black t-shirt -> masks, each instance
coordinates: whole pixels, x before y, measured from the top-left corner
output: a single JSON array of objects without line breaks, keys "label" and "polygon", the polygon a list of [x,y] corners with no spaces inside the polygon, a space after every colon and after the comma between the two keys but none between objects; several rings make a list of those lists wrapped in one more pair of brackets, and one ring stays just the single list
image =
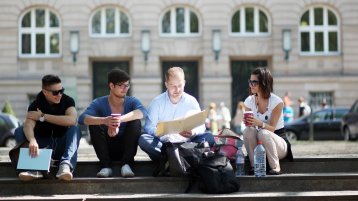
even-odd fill
[{"label": "black t-shirt", "polygon": [[[37,96],[35,100],[31,103],[28,109],[28,111],[37,111],[38,107],[42,112],[46,114],[57,115],[65,115],[65,111],[70,107],[75,107],[75,103],[73,99],[65,94],[63,94],[60,103],[56,104],[50,105],[41,91]],[[35,136],[50,137],[53,133],[53,137],[60,137],[64,135],[68,128],[67,126],[61,126],[50,123],[46,121],[43,122],[37,121],[34,130]]]}]

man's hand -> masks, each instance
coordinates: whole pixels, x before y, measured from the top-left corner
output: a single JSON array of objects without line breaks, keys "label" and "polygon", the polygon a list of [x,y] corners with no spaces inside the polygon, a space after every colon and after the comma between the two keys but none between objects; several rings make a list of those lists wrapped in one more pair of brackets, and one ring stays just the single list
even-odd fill
[{"label": "man's hand", "polygon": [[42,114],[42,111],[41,110],[37,108],[37,111],[29,111],[27,114],[26,118],[29,119],[36,121],[38,121],[40,118]]},{"label": "man's hand", "polygon": [[29,144],[29,155],[34,158],[35,157],[37,157],[39,152],[39,149],[36,139],[34,139],[30,141]]},{"label": "man's hand", "polygon": [[121,122],[120,117],[109,116],[105,118],[105,123],[108,127],[108,134],[110,137],[114,137],[118,134],[118,130]]},{"label": "man's hand", "polygon": [[192,135],[192,131],[183,131],[179,133],[180,135],[186,138],[190,138]]}]

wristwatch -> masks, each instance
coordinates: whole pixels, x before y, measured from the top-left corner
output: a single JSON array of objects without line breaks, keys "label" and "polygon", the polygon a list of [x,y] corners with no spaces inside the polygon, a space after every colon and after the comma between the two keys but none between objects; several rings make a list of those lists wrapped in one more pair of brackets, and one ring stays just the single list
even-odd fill
[{"label": "wristwatch", "polygon": [[44,122],[45,120],[45,115],[46,114],[42,113],[39,119],[40,122]]}]

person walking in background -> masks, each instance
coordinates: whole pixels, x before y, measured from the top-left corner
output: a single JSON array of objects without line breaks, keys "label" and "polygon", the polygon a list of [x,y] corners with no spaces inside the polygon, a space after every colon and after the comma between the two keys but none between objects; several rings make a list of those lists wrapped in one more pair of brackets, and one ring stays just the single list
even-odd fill
[{"label": "person walking in background", "polygon": [[329,108],[329,105],[328,107],[327,102],[325,98],[321,101],[321,109],[325,109]]},{"label": "person walking in background", "polygon": [[283,118],[285,123],[293,121],[294,117],[294,111],[292,107],[286,103],[287,101],[287,99],[283,99],[284,106],[283,109]]},{"label": "person walking in background", "polygon": [[251,74],[249,81],[250,92],[250,96],[245,99],[245,110],[253,112],[253,116],[246,118],[245,119],[246,128],[243,135],[244,139],[244,144],[247,151],[252,169],[254,164],[254,150],[258,143],[260,140],[266,151],[267,159],[269,164],[270,170],[268,174],[276,175],[281,173],[281,169],[279,160],[286,158],[293,159],[290,144],[286,137],[283,118],[283,102],[281,98],[273,93],[273,78],[270,72],[267,68],[255,68]]},{"label": "person walking in background", "polygon": [[210,130],[213,135],[217,135],[218,131],[218,123],[217,121],[218,117],[216,109],[216,104],[213,102],[212,101],[209,105],[208,118],[209,120]]},{"label": "person walking in background", "polygon": [[[137,98],[126,95],[130,87],[130,76],[125,72],[115,68],[108,73],[108,86],[110,91],[108,95],[97,98],[93,100],[87,109],[79,116],[79,124],[89,125],[89,130],[92,142],[101,167],[100,171],[97,173],[97,177],[108,177],[112,176],[112,161],[121,161],[121,175],[124,177],[133,177],[135,175],[131,168],[134,162],[134,157],[137,153],[138,139],[141,133],[141,124],[140,119],[147,116],[147,111],[145,108]],[[113,116],[110,114],[122,114],[118,116]]]},{"label": "person walking in background", "polygon": [[243,130],[246,128],[244,123],[243,120],[243,115],[245,111],[245,106],[243,101],[239,101],[237,105],[236,112],[234,117],[232,123],[234,127],[234,131],[239,134],[242,134]]},{"label": "person walking in background", "polygon": [[[59,160],[59,169],[56,175],[58,179],[67,181],[72,180],[73,176],[72,173],[76,167],[77,159],[77,152],[81,136],[76,124],[77,114],[74,99],[64,93],[65,90],[61,84],[61,80],[58,76],[49,74],[51,75],[45,75],[42,79],[42,90],[37,95],[35,100],[30,104],[24,125],[16,129],[15,136],[17,143],[21,143],[26,140],[29,142],[29,154],[33,157],[39,156],[39,148],[44,148],[44,147],[52,149],[52,160]],[[27,181],[43,178],[44,177],[42,173],[38,171],[26,171],[24,172],[20,172],[19,176],[20,180]]]},{"label": "person walking in background", "polygon": [[226,107],[224,102],[221,102],[220,105],[221,126],[222,130],[223,128],[227,128],[230,129],[230,124],[232,117],[231,119],[231,114],[230,110]]},{"label": "person walking in background", "polygon": [[159,95],[152,100],[148,108],[148,114],[144,128],[144,132],[139,139],[139,145],[142,150],[147,153],[150,158],[154,161],[159,161],[161,157],[161,150],[163,143],[168,142],[187,142],[185,141],[198,142],[207,141],[211,147],[215,143],[214,138],[211,133],[205,133],[205,125],[203,124],[191,130],[183,131],[179,133],[168,134],[161,137],[160,138],[156,136],[157,126],[158,122],[169,121],[185,117],[186,116],[201,111],[199,104],[194,97],[184,92],[185,82],[185,75],[183,69],[179,67],[173,67],[168,69],[165,75],[165,85],[167,89],[165,92]]},{"label": "person walking in background", "polygon": [[285,104],[286,105],[291,107],[292,106],[292,102],[290,96],[290,94],[287,90],[285,93],[285,97],[284,95],[283,100]]},{"label": "person walking in background", "polygon": [[299,113],[298,117],[300,117],[308,115],[311,113],[311,109],[309,105],[306,103],[304,98],[303,97],[299,97],[298,99],[299,107]]}]

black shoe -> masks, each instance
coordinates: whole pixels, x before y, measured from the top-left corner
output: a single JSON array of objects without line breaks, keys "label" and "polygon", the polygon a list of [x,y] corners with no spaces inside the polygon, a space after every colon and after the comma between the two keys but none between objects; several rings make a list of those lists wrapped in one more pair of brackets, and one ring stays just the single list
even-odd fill
[{"label": "black shoe", "polygon": [[270,175],[278,175],[282,174],[281,171],[270,170],[267,174]]},{"label": "black shoe", "polygon": [[251,168],[248,173],[248,175],[254,175],[254,168]]}]

